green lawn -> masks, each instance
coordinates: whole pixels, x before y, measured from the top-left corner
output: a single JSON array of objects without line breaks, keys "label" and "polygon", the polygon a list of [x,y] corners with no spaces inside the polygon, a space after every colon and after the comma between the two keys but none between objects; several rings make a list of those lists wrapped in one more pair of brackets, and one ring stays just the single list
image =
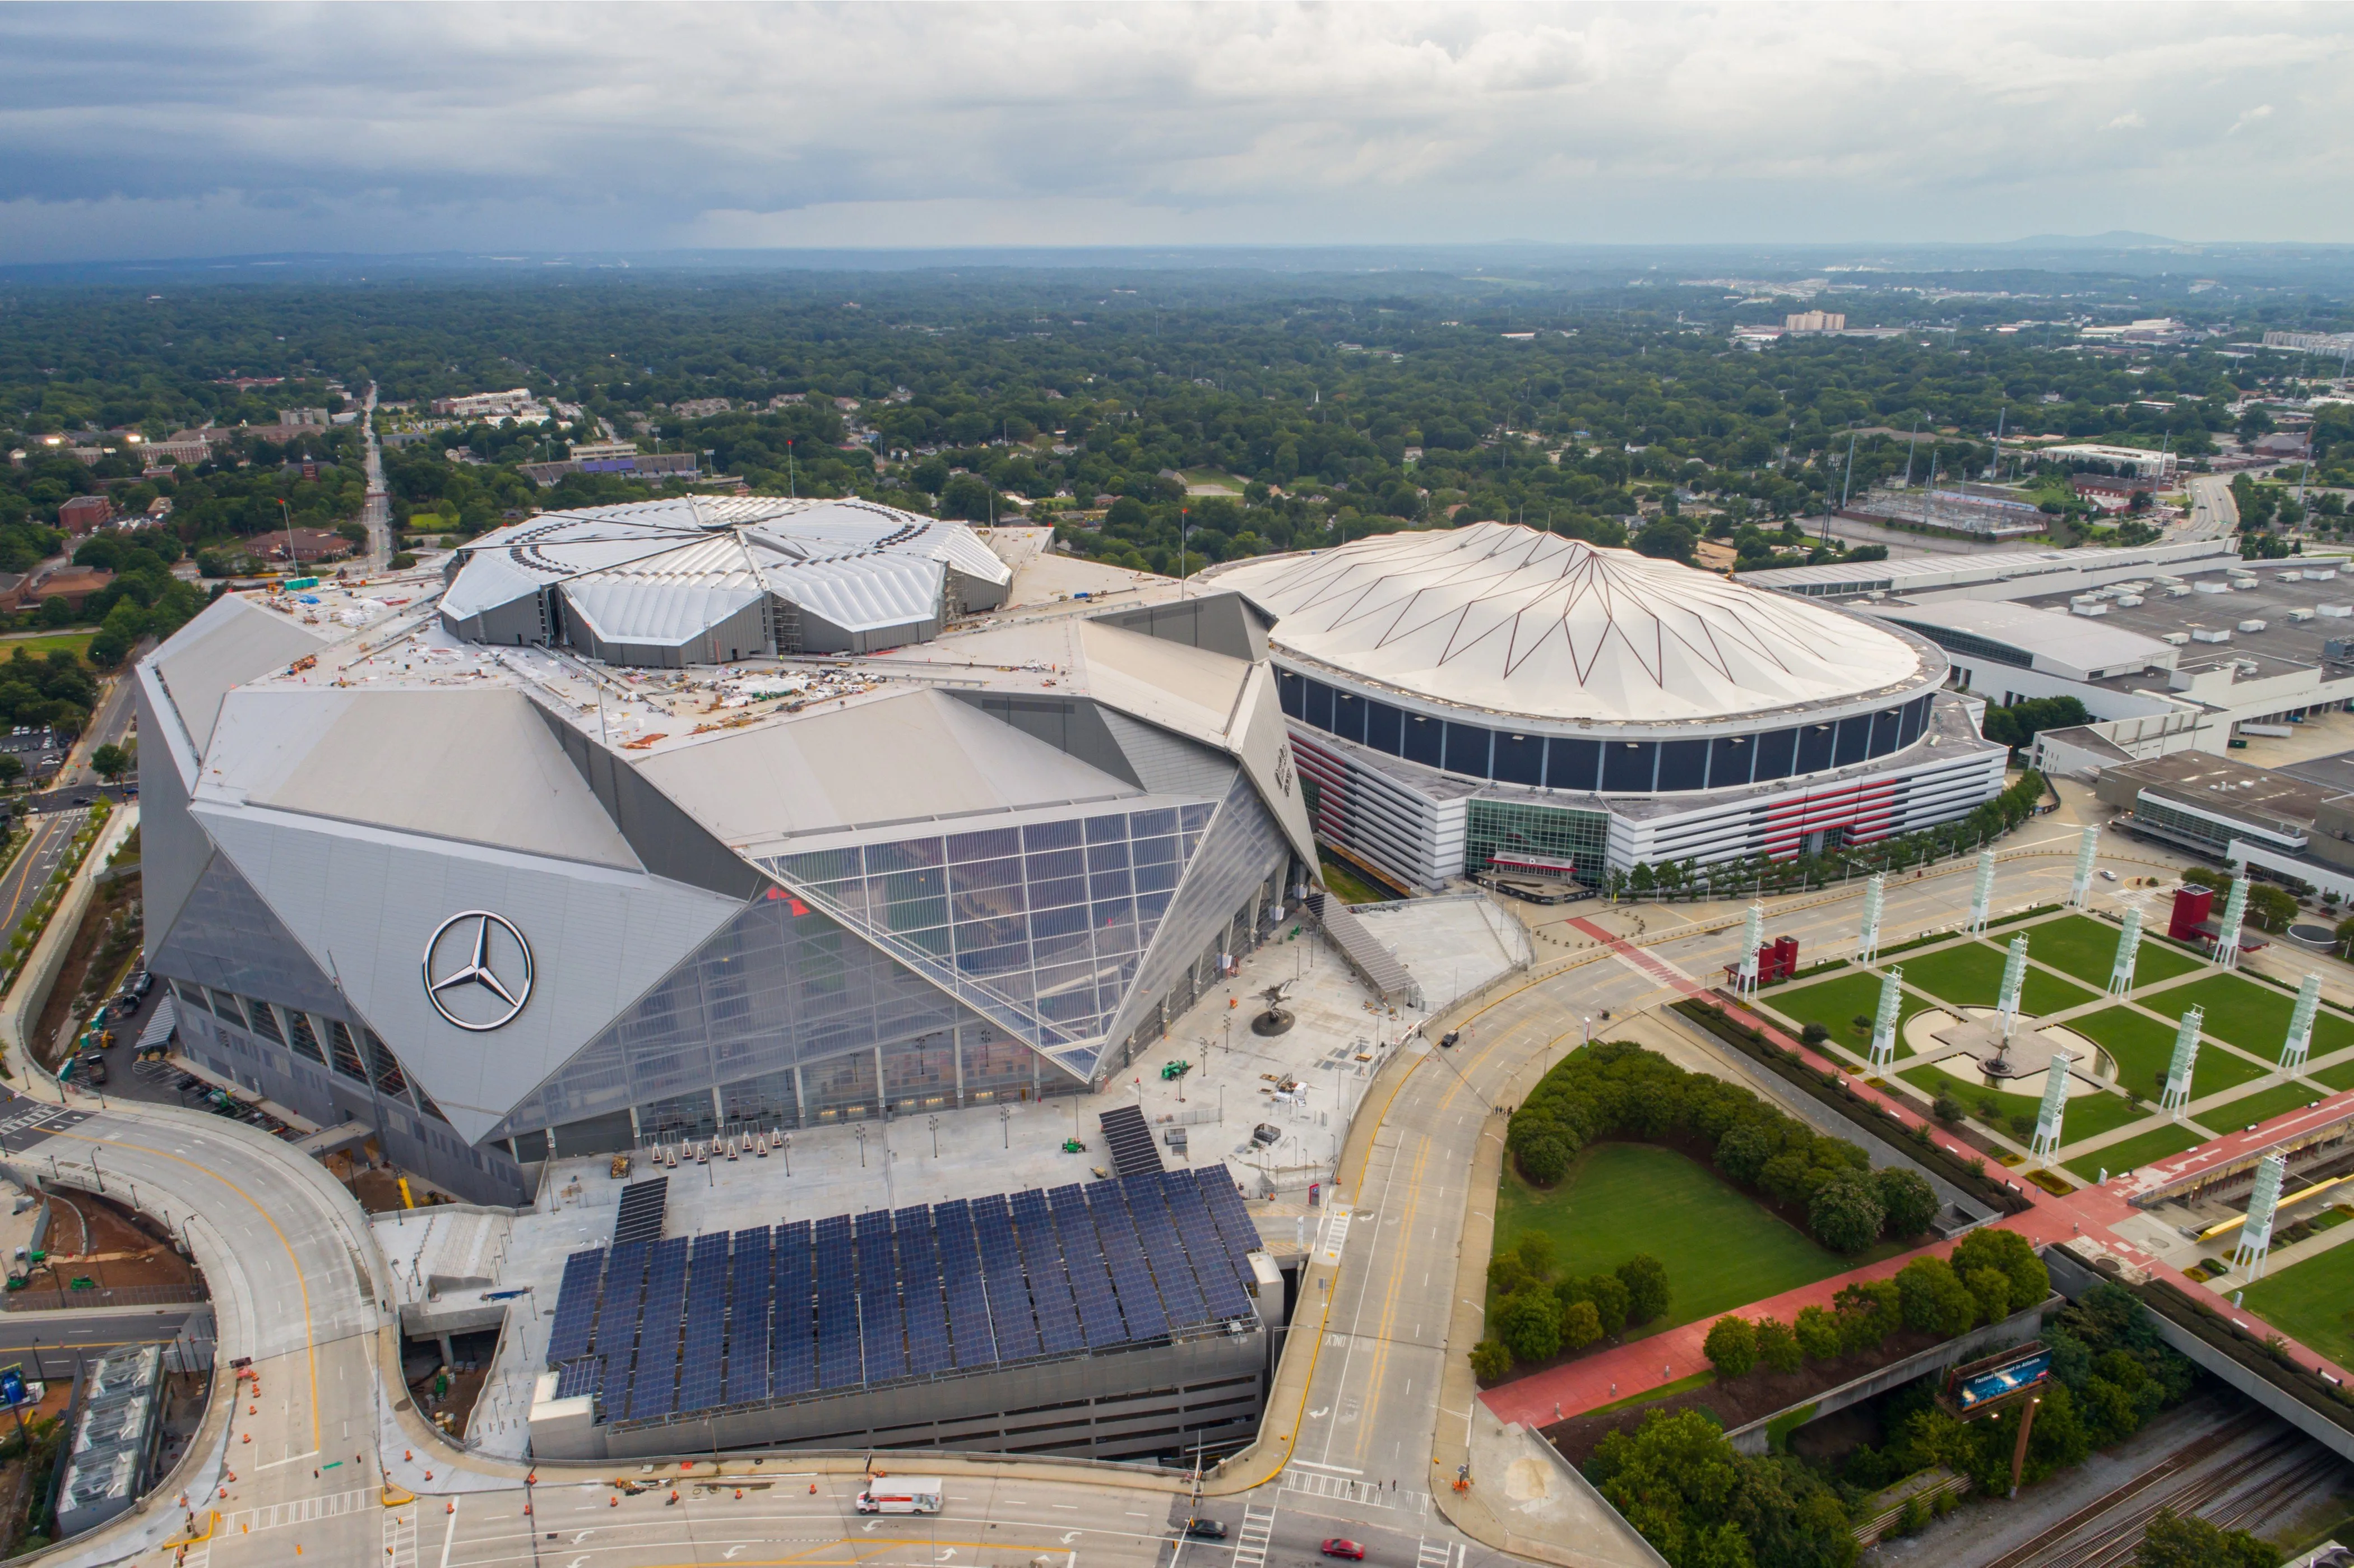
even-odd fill
[{"label": "green lawn", "polygon": [[2354,1243],[2341,1245],[2295,1264],[2246,1287],[2243,1307],[2308,1347],[2344,1366],[2354,1359]]},{"label": "green lawn", "polygon": [[2292,1082],[2274,1086],[2194,1113],[2201,1123],[2221,1133],[2238,1130],[2302,1107],[2324,1097],[2320,1092],[2299,1083]]},{"label": "green lawn", "polygon": [[[1880,975],[1868,970],[1852,970],[1831,979],[1793,987],[1767,989],[1760,993],[1760,1001],[1797,1023],[1820,1022],[1829,1030],[1832,1040],[1845,1045],[1860,1055],[1868,1055],[1872,1032],[1869,1026],[1856,1027],[1854,1019],[1876,1015],[1881,987]],[[1913,1054],[1903,1041],[1903,1022],[1933,1004],[1907,991],[1902,1000],[1896,1049],[1899,1057]]]},{"label": "green lawn", "polygon": [[[1903,965],[1904,983],[1958,1006],[1994,1007],[1999,1003],[2006,951],[1982,942],[1973,942],[1908,960]],[[2097,994],[2030,967],[2022,981],[2021,1008],[2029,1015],[2042,1016],[2097,1001]],[[2034,956],[2033,941],[2031,934],[2030,955]]]},{"label": "green lawn", "polygon": [[[1970,1115],[1983,1121],[1982,1104],[1990,1099],[1997,1107],[1992,1124],[2023,1142],[2029,1139],[2041,1104],[2037,1097],[1989,1089],[1929,1065],[1907,1070],[1899,1075],[1933,1097],[1941,1091],[1952,1093]],[[2153,1113],[2131,1104],[2122,1097],[2105,1092],[2071,1097],[2063,1118],[2062,1136],[2067,1141],[2087,1138],[2121,1128]],[[2015,1131],[2009,1122],[2014,1116],[2026,1118],[2027,1131]]]},{"label": "green lawn", "polygon": [[[2066,1026],[2093,1039],[2116,1059],[2119,1084],[2146,1099],[2157,1100],[2162,1093],[2164,1075],[2171,1063],[2176,1027],[2121,1005],[2070,1020]],[[2211,1040],[2202,1044],[2194,1070],[2192,1095],[2194,1098],[2218,1093],[2264,1075],[2266,1069],[2214,1044]]]},{"label": "green lawn", "polygon": [[[2111,974],[2120,931],[2105,922],[2079,915],[2070,915],[2029,928],[2032,959],[2064,971],[2105,991]],[[2196,961],[2184,955],[2145,940],[2137,952],[2134,980],[2137,985],[2153,984],[2182,976],[2200,967]]]},{"label": "green lawn", "polygon": [[95,631],[84,631],[33,636],[16,636],[0,637],[0,660],[10,658],[16,650],[24,650],[32,657],[42,657],[53,651],[63,650],[71,652],[78,657],[86,657]]},{"label": "green lawn", "polygon": [[2337,1091],[2354,1089],[2354,1060],[2306,1075]]},{"label": "green lawn", "polygon": [[1553,1239],[1561,1274],[1585,1276],[1612,1270],[1637,1253],[1649,1253],[1665,1265],[1672,1293],[1669,1313],[1643,1332],[1721,1315],[1738,1307],[1840,1273],[1889,1252],[1885,1246],[1857,1257],[1843,1257],[1822,1247],[1685,1156],[1654,1145],[1612,1142],[1587,1149],[1560,1184],[1549,1192],[1527,1185],[1508,1165],[1500,1187],[1496,1247],[1505,1251],[1532,1228],[1545,1231]]},{"label": "green lawn", "polygon": [[2102,1169],[2116,1174],[2199,1146],[2205,1139],[2189,1128],[2170,1122],[2155,1129],[2137,1135],[2065,1162],[2065,1168],[2088,1182],[2097,1180]]},{"label": "green lawn", "polygon": [[[2295,996],[2224,972],[2138,1000],[2144,1006],[2176,1020],[2192,1004],[2204,1008],[2203,1033],[2228,1041],[2268,1061],[2278,1061],[2295,1004]],[[2354,1044],[2354,1022],[2323,1007],[2316,1018],[2311,1042],[2312,1055],[2325,1055]]]}]

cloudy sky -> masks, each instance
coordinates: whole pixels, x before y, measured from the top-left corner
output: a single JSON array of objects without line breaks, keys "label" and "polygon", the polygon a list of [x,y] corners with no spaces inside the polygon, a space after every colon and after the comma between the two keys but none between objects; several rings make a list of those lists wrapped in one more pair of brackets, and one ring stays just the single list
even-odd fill
[{"label": "cloudy sky", "polygon": [[2354,125],[2354,35],[2343,5],[1311,6],[1059,5],[773,6],[395,5],[126,6],[0,4],[0,262],[270,252],[1081,244],[1982,240],[2129,228],[2194,239],[2354,241],[2345,169]]}]

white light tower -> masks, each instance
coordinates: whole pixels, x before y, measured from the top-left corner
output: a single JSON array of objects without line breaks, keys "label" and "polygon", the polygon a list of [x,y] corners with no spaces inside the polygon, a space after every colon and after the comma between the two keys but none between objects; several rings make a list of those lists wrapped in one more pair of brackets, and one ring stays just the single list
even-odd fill
[{"label": "white light tower", "polygon": [[2028,955],[2028,936],[2022,932],[2014,937],[2009,948],[1999,1000],[1999,1026],[2003,1038],[2008,1041],[2016,1025]]},{"label": "white light tower", "polygon": [[2274,1153],[2260,1160],[2240,1237],[2230,1260],[2232,1269],[2252,1283],[2262,1277],[2267,1257],[2274,1215],[2285,1177],[2285,1155]]},{"label": "white light tower", "polygon": [[2282,1072],[2293,1075],[2302,1071],[2307,1059],[2313,1023],[2317,1011],[2319,982],[2317,974],[2308,972],[2302,981],[2280,1061]]},{"label": "white light tower", "polygon": [[1991,849],[1982,850],[1978,859],[1968,927],[1972,935],[1984,932],[1989,913],[1995,876],[1995,853]]},{"label": "white light tower", "polygon": [[2138,948],[2142,935],[2142,916],[2139,907],[2128,908],[2125,916],[2107,989],[2109,994],[2121,997],[2132,988]]},{"label": "white light tower", "polygon": [[1758,950],[1763,943],[1763,912],[1761,904],[1753,902],[1746,914],[1735,991],[1744,997],[1754,995],[1758,986]]},{"label": "white light tower", "polygon": [[1902,1004],[1901,981],[1902,970],[1900,967],[1884,972],[1875,1018],[1869,1061],[1874,1070],[1883,1070],[1893,1062],[1896,1031]]},{"label": "white light tower", "polygon": [[2063,1050],[2055,1050],[2052,1056],[2031,1150],[2038,1158],[2050,1158],[2061,1145],[2069,1073],[2073,1062],[2073,1054]]},{"label": "white light tower", "polygon": [[2190,1093],[2204,1010],[2194,1006],[2182,1015],[2161,1099],[2161,1107],[2172,1111],[2177,1120],[2182,1119]]},{"label": "white light tower", "polygon": [[2237,969],[2240,957],[2240,936],[2246,910],[2248,878],[2242,876],[2232,881],[2224,912],[2219,925],[2213,960],[2220,966],[2228,969]]},{"label": "white light tower", "polygon": [[1858,964],[1869,967],[1876,962],[1884,896],[1884,874],[1873,874],[1868,881],[1864,897],[1862,921],[1856,959]]},{"label": "white light tower", "polygon": [[2088,905],[2098,840],[2098,828],[2094,825],[2087,825],[2083,829],[2069,903],[2074,906],[2082,909]]}]

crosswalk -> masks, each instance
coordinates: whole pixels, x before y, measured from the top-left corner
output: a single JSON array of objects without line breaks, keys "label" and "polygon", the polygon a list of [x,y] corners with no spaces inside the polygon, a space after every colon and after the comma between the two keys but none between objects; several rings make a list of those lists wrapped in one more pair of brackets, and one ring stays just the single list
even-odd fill
[{"label": "crosswalk", "polygon": [[61,1132],[88,1118],[89,1113],[79,1110],[67,1110],[11,1094],[0,1104],[0,1150],[19,1153],[43,1140],[37,1134]]},{"label": "crosswalk", "polygon": [[1320,1473],[1288,1466],[1281,1473],[1278,1483],[1282,1489],[1309,1496],[1426,1515],[1431,1508],[1427,1493],[1417,1489],[1390,1489],[1383,1485],[1348,1477]]},{"label": "crosswalk", "polygon": [[1459,1568],[1468,1552],[1468,1548],[1460,1543],[1435,1542],[1424,1537],[1419,1545],[1416,1568]]},{"label": "crosswalk", "polygon": [[386,1568],[418,1568],[416,1517],[417,1510],[413,1503],[406,1507],[387,1509],[384,1513],[383,1543],[386,1549]]},{"label": "crosswalk", "polygon": [[1352,1212],[1347,1205],[1335,1203],[1330,1212],[1324,1229],[1320,1261],[1327,1266],[1337,1266],[1344,1247],[1352,1218]]},{"label": "crosswalk", "polygon": [[1246,1504],[1244,1521],[1237,1531],[1233,1560],[1234,1568],[1263,1568],[1278,1510]]},{"label": "crosswalk", "polygon": [[381,1489],[372,1486],[240,1510],[224,1516],[220,1534],[234,1535],[277,1529],[357,1512],[375,1505]]}]

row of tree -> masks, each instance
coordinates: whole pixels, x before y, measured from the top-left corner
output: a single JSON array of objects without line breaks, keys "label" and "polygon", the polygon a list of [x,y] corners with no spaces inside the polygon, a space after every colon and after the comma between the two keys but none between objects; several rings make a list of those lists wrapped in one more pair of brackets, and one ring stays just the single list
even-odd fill
[{"label": "row of tree", "polygon": [[1864,1150],[1847,1140],[1823,1136],[1739,1086],[1678,1067],[1663,1056],[1629,1042],[1605,1042],[1579,1048],[1549,1071],[1511,1116],[1506,1144],[1522,1176],[1539,1186],[1550,1186],[1564,1176],[1579,1150],[1600,1139],[1617,1139],[1683,1145],[1709,1158],[1724,1179],[1799,1215],[1816,1239],[1837,1252],[1861,1252],[1882,1237],[1907,1239],[1928,1229],[1940,1205],[1926,1180],[1905,1167],[1887,1167],[1874,1173]]},{"label": "row of tree", "polygon": [[1564,1351],[1576,1352],[1665,1315],[1672,1296],[1664,1265],[1648,1255],[1636,1255],[1609,1273],[1556,1278],[1552,1239],[1533,1230],[1491,1260],[1488,1273],[1492,1334],[1475,1344],[1470,1355],[1474,1373],[1491,1385],[1508,1375],[1514,1363],[1542,1363]]}]

